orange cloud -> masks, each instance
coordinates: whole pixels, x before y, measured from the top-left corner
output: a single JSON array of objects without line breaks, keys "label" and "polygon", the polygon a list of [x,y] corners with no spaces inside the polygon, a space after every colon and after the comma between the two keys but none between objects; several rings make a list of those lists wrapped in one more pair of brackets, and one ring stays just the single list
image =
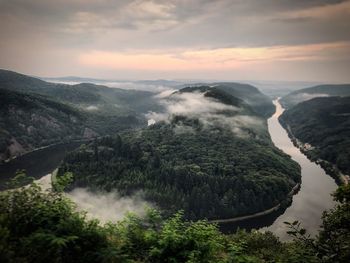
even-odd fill
[{"label": "orange cloud", "polygon": [[80,55],[79,61],[82,65],[106,69],[121,69],[144,70],[161,70],[165,71],[182,70],[213,70],[242,68],[257,63],[267,63],[277,61],[293,61],[328,60],[344,58],[344,55],[349,58],[348,52],[350,49],[350,42],[339,42],[335,43],[315,44],[308,45],[292,46],[256,47],[248,47],[226,48],[198,50],[152,51],[117,52],[97,51],[91,51]]}]

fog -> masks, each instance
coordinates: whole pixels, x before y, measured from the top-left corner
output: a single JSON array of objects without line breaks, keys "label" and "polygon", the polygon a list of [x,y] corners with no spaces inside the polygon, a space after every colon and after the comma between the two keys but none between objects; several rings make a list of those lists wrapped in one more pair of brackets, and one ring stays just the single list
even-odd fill
[{"label": "fog", "polygon": [[151,81],[134,81],[112,80],[106,80],[86,79],[82,78],[79,80],[74,81],[68,80],[64,78],[40,78],[49,82],[60,84],[75,85],[83,83],[93,83],[91,84],[106,86],[110,88],[116,88],[128,90],[135,90],[148,91],[156,93],[168,92],[172,90],[176,90],[176,88],[183,84],[182,82],[170,81],[163,81],[159,80]]},{"label": "fog", "polygon": [[[149,126],[157,122],[162,121],[169,122],[174,115],[179,115],[197,119],[202,123],[204,127],[210,127],[217,126],[230,129],[235,135],[242,137],[246,137],[250,135],[244,131],[245,128],[254,129],[259,129],[264,123],[262,119],[242,113],[242,109],[231,105],[224,104],[210,97],[205,97],[204,93],[195,92],[191,93],[183,92],[185,93],[172,93],[169,91],[165,91],[155,96],[159,101],[160,104],[164,106],[165,110],[164,112],[148,112],[146,116]],[[179,127],[182,125],[177,125],[174,132],[179,133],[193,132],[193,129],[189,129],[188,127]]]},{"label": "fog", "polygon": [[122,220],[127,213],[131,212],[139,216],[143,216],[145,213],[147,207],[152,207],[153,205],[142,198],[142,193],[140,192],[134,194],[134,195],[126,197],[121,197],[117,191],[107,192],[99,192],[95,193],[85,188],[76,188],[67,194],[70,199],[75,202],[79,211],[83,211],[87,212],[87,217],[92,219],[93,218],[99,219],[101,223],[105,223],[111,221],[113,222]]},{"label": "fog", "polygon": [[291,99],[291,101],[295,104],[305,101],[310,100],[314,98],[321,97],[329,97],[329,95],[324,93],[296,93],[298,94],[294,94],[290,95]]},{"label": "fog", "polygon": [[313,94],[307,93],[301,93],[296,95],[296,97],[300,98],[303,101],[310,100],[314,98],[321,97],[327,97],[330,95],[323,93],[311,93]]},{"label": "fog", "polygon": [[86,107],[86,110],[91,111],[95,111],[99,109],[98,107],[94,105],[89,105],[91,106]]}]

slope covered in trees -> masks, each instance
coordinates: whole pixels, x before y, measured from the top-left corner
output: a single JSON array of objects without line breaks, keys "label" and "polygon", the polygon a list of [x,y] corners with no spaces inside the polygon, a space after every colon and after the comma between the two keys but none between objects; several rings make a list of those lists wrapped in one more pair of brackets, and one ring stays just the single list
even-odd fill
[{"label": "slope covered in trees", "polygon": [[281,115],[280,120],[283,126],[289,131],[291,136],[293,136],[303,144],[309,144],[309,147],[304,148],[305,154],[313,160],[323,159],[331,164],[323,163],[328,172],[334,173],[332,165],[335,165],[341,172],[350,175],[350,97],[325,97],[323,98],[316,98],[301,103],[287,110]]},{"label": "slope covered in trees", "polygon": [[5,70],[0,70],[0,88],[27,93],[44,95],[58,101],[70,104],[71,106],[78,107],[84,110],[96,111],[105,114],[113,115],[130,114],[130,112],[139,113],[144,113],[150,110],[159,110],[159,107],[153,97],[154,93],[145,91],[127,90],[116,88],[110,88],[106,86],[84,83],[73,85],[61,84],[46,82],[39,79],[14,72]]},{"label": "slope covered in trees", "polygon": [[[51,83],[32,77],[6,70],[0,70],[0,86],[3,101],[0,137],[0,160],[52,143],[56,143],[66,137],[65,141],[75,138],[83,138],[84,134],[88,136],[112,134],[122,129],[139,127],[146,124],[145,114],[149,112],[164,112],[163,104],[159,102],[159,98],[152,92],[132,90],[127,90],[86,83],[74,85]],[[251,102],[252,109],[257,113],[266,116],[272,113],[274,108],[270,100],[254,87],[247,85],[235,83],[215,83],[216,87],[247,102]],[[67,122],[67,115],[61,108],[69,108],[73,113],[71,120]],[[27,106],[26,111],[20,102],[25,101]],[[52,124],[57,127],[54,131]],[[61,123],[57,126],[54,122]]]},{"label": "slope covered in trees", "polygon": [[247,103],[219,89],[200,87],[182,90],[173,94],[163,102],[168,112],[168,116],[153,114],[154,118],[160,118],[157,123],[147,128],[100,139],[68,155],[60,168],[60,175],[69,170],[75,174],[71,189],[78,186],[109,190],[116,189],[126,195],[142,190],[146,199],[155,203],[168,215],[183,208],[186,217],[191,219],[206,218],[214,219],[231,217],[253,213],[270,208],[286,200],[290,191],[300,180],[300,168],[291,158],[275,147],[271,141],[267,129],[266,119],[256,114]]},{"label": "slope covered in trees", "polygon": [[91,84],[70,85],[49,83],[32,77],[0,69],[0,161],[49,144],[66,142],[75,139],[90,138],[115,133],[121,130],[147,125],[144,115],[148,110],[153,110],[162,108],[155,99],[153,93],[142,91],[115,89]]},{"label": "slope covered in trees", "polygon": [[287,109],[290,108],[299,103],[305,101],[318,97],[339,96],[343,97],[344,96],[350,96],[350,84],[340,84],[336,85],[320,85],[303,89],[298,90],[291,93],[283,97],[280,101],[283,107]]},{"label": "slope covered in trees", "polygon": [[259,262],[304,263],[321,262],[327,263],[342,262],[349,262],[350,258],[349,248],[350,242],[350,186],[345,186],[338,189],[334,197],[339,203],[334,209],[324,214],[322,228],[318,237],[311,239],[298,222],[288,223],[291,227],[289,232],[295,239],[291,242],[285,243],[281,242],[270,232],[262,233],[255,231],[251,232],[239,231],[232,235],[224,235],[218,231],[217,227],[205,221],[191,222],[184,220],[181,212],[174,215],[167,219],[163,219],[157,211],[151,209],[144,218],[130,215],[120,222],[102,225],[96,220],[88,220],[83,213],[76,212],[75,206],[60,192],[43,192],[37,185],[0,193],[0,261],[5,263],[9,262],[85,262],[223,262],[233,262],[252,263]]},{"label": "slope covered in trees", "polygon": [[272,115],[275,111],[275,107],[272,102],[270,98],[262,93],[255,87],[251,85],[247,84],[238,83],[232,82],[217,82],[219,83],[214,83],[197,85],[190,87],[188,87],[181,90],[185,91],[198,90],[198,86],[202,86],[202,89],[207,89],[214,88],[218,90],[222,91],[234,97],[239,98],[249,104],[255,112],[257,114],[264,117],[268,117]]},{"label": "slope covered in trees", "polygon": [[142,125],[144,121],[133,114],[127,115],[114,116],[102,115],[97,113],[85,111],[41,95],[18,92],[5,89],[0,89],[0,161],[21,154],[39,147],[46,146],[55,143],[67,142],[77,139],[86,139],[108,134],[128,128]]}]

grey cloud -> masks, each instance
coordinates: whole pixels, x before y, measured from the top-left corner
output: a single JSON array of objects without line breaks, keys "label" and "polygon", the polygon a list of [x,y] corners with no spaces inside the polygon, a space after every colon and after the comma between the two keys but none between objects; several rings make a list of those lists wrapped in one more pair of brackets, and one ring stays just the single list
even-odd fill
[{"label": "grey cloud", "polygon": [[[50,76],[66,74],[79,74],[103,77],[114,77],[117,72],[96,68],[87,68],[78,63],[79,54],[93,50],[121,52],[139,50],[143,52],[181,49],[186,50],[212,49],[228,47],[254,47],[284,45],[288,46],[319,43],[350,41],[350,33],[349,29],[350,19],[349,10],[340,11],[325,18],[303,15],[290,17],[289,12],[297,12],[316,7],[333,6],[346,1],[328,0],[218,0],[157,0],[136,0],[132,1],[122,0],[63,0],[59,1],[39,0],[0,0],[0,33],[2,37],[0,44],[0,67],[23,71],[25,73]],[[201,78],[208,73],[204,72],[193,75],[197,72],[132,72],[120,70],[118,76],[137,76],[158,78],[162,73],[162,77]],[[223,75],[227,80],[232,76],[240,78],[241,72],[210,72],[216,79]],[[348,68],[350,64],[341,62],[344,68],[339,66],[333,71],[334,76]],[[324,66],[313,63],[309,68],[315,69]],[[348,78],[346,73],[341,75],[342,79]],[[296,69],[302,68],[298,65]]]},{"label": "grey cloud", "polygon": [[[88,44],[91,34],[95,37],[105,37],[106,32],[110,36],[105,40],[93,41],[91,45],[101,45],[100,48],[116,49],[125,48],[186,46],[190,45],[210,47],[233,45],[246,45],[251,46],[281,44],[287,44],[291,42],[295,44],[338,41],[350,38],[348,31],[343,25],[344,20],[340,21],[336,18],[326,27],[321,23],[310,23],[311,18],[305,18],[295,19],[279,17],[276,18],[276,14],[281,12],[301,10],[306,8],[336,4],[344,1],[320,0],[297,1],[249,0],[234,0],[205,1],[201,0],[147,1],[136,0],[132,1],[104,1],[90,0],[86,1],[78,0],[49,1],[43,0],[17,0],[9,1],[1,0],[0,5],[0,11],[2,19],[6,19],[6,15],[25,23],[33,25],[33,31],[39,26],[47,35],[58,34],[70,44],[75,42],[68,38],[83,38]],[[4,31],[3,27],[11,26],[2,23],[0,31]],[[291,25],[285,25],[291,21],[298,22]],[[117,30],[132,31],[130,34]],[[123,37],[129,41],[120,41]],[[321,38],[317,32],[323,33]],[[310,35],[310,31],[317,33]],[[151,36],[146,32],[153,32]],[[345,16],[346,21],[350,22]]]}]

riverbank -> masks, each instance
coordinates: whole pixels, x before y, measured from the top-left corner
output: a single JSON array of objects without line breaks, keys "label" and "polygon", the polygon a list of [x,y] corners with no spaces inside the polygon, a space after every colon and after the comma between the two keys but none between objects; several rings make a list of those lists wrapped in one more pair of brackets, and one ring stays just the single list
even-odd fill
[{"label": "riverbank", "polygon": [[294,146],[298,148],[309,160],[318,164],[323,168],[325,172],[335,180],[338,185],[346,184],[344,185],[346,185],[350,183],[350,179],[349,175],[345,175],[339,170],[337,166],[325,160],[319,158],[315,160],[315,158],[311,153],[311,151],[315,148],[310,145],[311,144],[301,142],[301,141],[296,138],[292,132],[290,126],[282,121],[279,120],[280,124],[283,126],[292,142]]},{"label": "riverbank", "polygon": [[10,162],[18,158],[23,157],[29,154],[30,154],[47,149],[51,147],[57,147],[55,146],[65,145],[71,143],[82,143],[91,141],[93,139],[77,139],[75,140],[71,140],[67,142],[63,142],[55,143],[40,147],[30,150],[18,155],[15,155],[9,158],[4,160],[0,160],[0,165],[9,163]]},{"label": "riverbank", "polygon": [[[220,224],[225,223],[231,223],[246,220],[263,216],[270,214],[276,211],[281,208],[282,204],[282,202],[269,209],[263,211],[248,215],[231,218],[225,219],[209,220],[210,223],[216,223]],[[288,194],[286,199],[285,202],[289,202],[292,197],[299,189],[301,184],[297,183]]]},{"label": "riverbank", "polygon": [[38,149],[17,157],[6,163],[2,163],[0,166],[0,190],[5,190],[7,187],[7,182],[16,176],[16,173],[19,171],[24,170],[29,177],[32,177],[36,180],[50,173],[57,168],[65,157],[67,153],[76,149],[82,144],[88,142],[85,140],[83,141],[77,141],[66,143],[61,143]]}]

